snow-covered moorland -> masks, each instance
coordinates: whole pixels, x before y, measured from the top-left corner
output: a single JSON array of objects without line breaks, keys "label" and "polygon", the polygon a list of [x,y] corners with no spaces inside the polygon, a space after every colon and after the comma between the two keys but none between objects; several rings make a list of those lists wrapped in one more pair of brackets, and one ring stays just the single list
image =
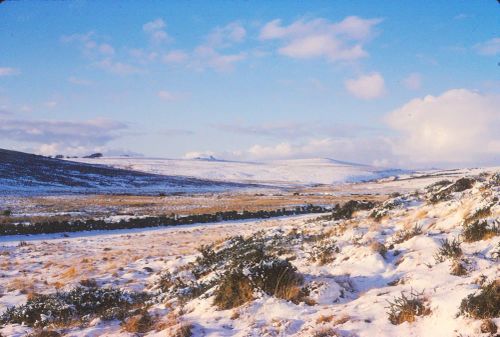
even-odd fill
[{"label": "snow-covered moorland", "polygon": [[500,322],[500,235],[500,173],[488,173],[453,180],[443,180],[409,193],[393,194],[390,199],[370,209],[352,203],[329,214],[211,225],[193,225],[184,227],[90,235],[32,237],[27,242],[21,237],[3,238],[0,244],[1,335],[20,336],[44,328],[66,336],[302,336],[495,336]]},{"label": "snow-covered moorland", "polygon": [[282,160],[263,162],[245,162],[218,160],[213,158],[179,159],[111,157],[101,158],[78,158],[72,160],[84,163],[107,165],[112,167],[162,175],[179,175],[216,181],[247,183],[256,183],[286,186],[301,184],[328,184],[369,180],[392,176],[403,173],[404,171],[346,162],[325,158]]}]

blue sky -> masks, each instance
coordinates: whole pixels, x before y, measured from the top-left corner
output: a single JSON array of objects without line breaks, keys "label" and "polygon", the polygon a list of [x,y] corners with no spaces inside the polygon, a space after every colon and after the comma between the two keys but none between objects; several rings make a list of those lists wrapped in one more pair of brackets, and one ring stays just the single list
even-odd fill
[{"label": "blue sky", "polygon": [[499,107],[500,5],[494,0],[472,1],[429,1],[424,4],[414,1],[216,1],[32,2],[8,1],[0,4],[0,147],[50,154],[80,155],[100,151],[110,154],[136,153],[160,157],[190,157],[209,154],[235,160],[260,160],[315,157],[329,157],[385,166],[419,167],[436,165],[449,166],[500,164]]}]

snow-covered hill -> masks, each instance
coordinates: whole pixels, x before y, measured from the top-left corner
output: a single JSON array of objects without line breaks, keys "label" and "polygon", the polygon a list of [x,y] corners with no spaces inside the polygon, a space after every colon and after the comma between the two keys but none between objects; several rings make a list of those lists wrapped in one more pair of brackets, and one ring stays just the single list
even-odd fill
[{"label": "snow-covered hill", "polygon": [[266,162],[243,162],[216,160],[192,159],[131,158],[126,157],[90,158],[73,159],[79,162],[104,164],[112,167],[157,174],[185,176],[211,180],[247,183],[258,183],[282,185],[299,184],[327,184],[368,180],[386,177],[405,172],[398,170],[384,169],[366,165],[356,164],[321,158],[315,159],[307,159],[285,160]]},{"label": "snow-covered hill", "polygon": [[129,170],[100,165],[95,162],[88,164],[49,158],[21,152],[0,149],[0,195],[15,194],[81,193],[135,193],[139,194],[158,193],[220,191],[233,188],[246,187],[239,184],[209,181],[200,179],[184,177],[163,175]]}]

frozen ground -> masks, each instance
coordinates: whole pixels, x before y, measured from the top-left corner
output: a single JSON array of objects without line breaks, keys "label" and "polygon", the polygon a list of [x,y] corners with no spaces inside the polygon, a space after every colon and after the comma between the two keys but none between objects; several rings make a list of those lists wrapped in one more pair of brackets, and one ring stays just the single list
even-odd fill
[{"label": "frozen ground", "polygon": [[[458,172],[475,178],[472,187],[446,183],[424,190],[421,185],[429,179],[436,183],[436,178],[422,177],[418,179],[391,181],[386,186],[391,192],[404,185],[403,193],[393,197],[373,210],[355,212],[351,218],[337,220],[313,215],[267,220],[136,231],[72,234],[68,237],[54,236],[11,237],[0,240],[0,312],[10,306],[23,303],[35,293],[51,293],[70,289],[83,280],[94,279],[99,286],[141,291],[159,295],[157,301],[147,309],[154,321],[144,336],[179,336],[180,327],[189,327],[193,336],[428,336],[492,336],[481,332],[482,320],[457,315],[461,302],[467,295],[478,293],[480,285],[500,279],[498,259],[500,240],[498,233],[500,210],[500,175],[482,174],[478,170]],[[307,296],[298,301],[289,301],[257,289],[249,301],[223,311],[214,304],[218,283],[196,296],[180,299],[171,288],[158,292],[159,281],[167,272],[185,283],[186,289],[196,289],[196,285],[204,280],[217,279],[217,272],[223,270],[208,271],[201,279],[194,278],[192,271],[200,254],[196,248],[203,244],[213,243],[216,253],[236,244],[226,239],[238,234],[264,244],[275,258],[289,261],[303,278],[303,286],[309,290]],[[65,336],[136,336],[136,332],[126,332],[126,327],[117,320],[106,321],[95,319],[86,324],[54,327]],[[410,292],[418,293],[425,310],[411,322],[392,324],[388,318],[388,302],[401,296],[402,291],[409,297]],[[466,242],[463,231],[475,220],[485,221],[491,235],[481,236],[479,240]],[[462,253],[454,257],[435,258],[443,239],[459,239]],[[23,336],[31,327],[9,324],[0,329],[4,336]],[[494,317],[491,322],[500,326],[500,317]],[[413,185],[415,191],[409,193],[407,184]],[[369,188],[369,184],[358,186],[360,190]],[[457,264],[463,268],[457,272]]]}]

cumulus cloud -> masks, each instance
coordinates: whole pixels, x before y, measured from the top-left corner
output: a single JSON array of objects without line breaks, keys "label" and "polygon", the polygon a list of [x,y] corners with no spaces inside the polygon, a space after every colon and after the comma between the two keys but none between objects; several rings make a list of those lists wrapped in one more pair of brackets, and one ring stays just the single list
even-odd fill
[{"label": "cumulus cloud", "polygon": [[385,83],[384,79],[380,73],[376,72],[369,74],[360,76],[354,79],[349,79],[345,81],[345,86],[349,93],[358,98],[366,100],[376,99],[384,95],[386,91],[385,87]]},{"label": "cumulus cloud", "polygon": [[115,55],[115,48],[108,43],[99,42],[95,32],[91,31],[83,34],[77,34],[65,35],[60,38],[63,43],[76,43],[85,56],[89,57],[110,56]]},{"label": "cumulus cloud", "polygon": [[[216,157],[238,160],[264,160],[325,157],[380,166],[386,166],[412,168],[437,166],[442,167],[450,167],[480,165],[500,165],[500,116],[498,108],[500,104],[500,94],[484,94],[465,89],[454,89],[437,96],[427,96],[412,100],[385,115],[383,119],[387,126],[388,130],[365,134],[336,136],[325,131],[325,135],[316,131],[308,133],[299,128],[296,132],[288,129],[286,125],[271,125],[251,126],[219,125],[217,128],[233,132],[276,137],[276,143],[256,143],[248,148],[227,152],[215,153]],[[292,124],[287,125],[293,129]]]},{"label": "cumulus cloud", "polygon": [[166,24],[161,17],[152,21],[148,22],[143,25],[143,31],[148,34],[152,42],[158,44],[164,42],[168,42],[172,40],[165,30]]},{"label": "cumulus cloud", "polygon": [[204,43],[196,47],[192,54],[192,59],[190,63],[190,67],[199,70],[203,70],[207,68],[222,72],[234,70],[235,64],[247,58],[247,53],[242,51],[238,52],[229,52],[226,50],[235,44],[243,42],[246,35],[246,30],[239,22],[233,22],[225,26],[216,28],[210,32],[206,38]]},{"label": "cumulus cloud", "polygon": [[418,73],[412,73],[403,79],[403,83],[405,86],[407,88],[411,90],[417,90],[421,88],[422,82],[422,76]]},{"label": "cumulus cloud", "polygon": [[21,72],[18,69],[9,67],[0,67],[0,77],[4,76],[8,76],[17,75]]},{"label": "cumulus cloud", "polygon": [[279,53],[288,57],[305,59],[314,58],[323,58],[329,61],[353,61],[368,55],[364,48],[365,43],[375,34],[374,29],[381,21],[381,19],[365,19],[355,16],[350,16],[339,22],[335,23],[330,22],[324,19],[304,20],[298,20],[287,26],[282,24],[280,19],[273,20],[265,24],[260,31],[260,40],[278,40],[282,42],[282,46],[278,50]]},{"label": "cumulus cloud", "polygon": [[207,37],[206,44],[212,47],[216,48],[227,47],[235,43],[239,43],[243,42],[246,36],[246,29],[238,22],[232,22],[224,26],[215,28]]},{"label": "cumulus cloud", "polygon": [[387,115],[386,120],[389,126],[399,133],[399,137],[393,140],[393,149],[396,155],[402,157],[411,162],[431,164],[450,163],[460,164],[465,163],[491,163],[499,158],[500,152],[500,115],[499,111],[500,99],[499,95],[486,95],[464,89],[452,89],[438,96],[428,96],[411,101]]},{"label": "cumulus cloud", "polygon": [[236,63],[246,59],[247,55],[245,52],[233,53],[224,54],[209,46],[201,45],[195,49],[193,62],[191,63],[191,67],[199,70],[203,70],[206,68],[210,68],[214,70],[222,72],[229,71],[233,70]]},{"label": "cumulus cloud", "polygon": [[484,55],[495,55],[500,54],[500,37],[496,37],[489,40],[475,45],[474,47],[479,54]]}]

